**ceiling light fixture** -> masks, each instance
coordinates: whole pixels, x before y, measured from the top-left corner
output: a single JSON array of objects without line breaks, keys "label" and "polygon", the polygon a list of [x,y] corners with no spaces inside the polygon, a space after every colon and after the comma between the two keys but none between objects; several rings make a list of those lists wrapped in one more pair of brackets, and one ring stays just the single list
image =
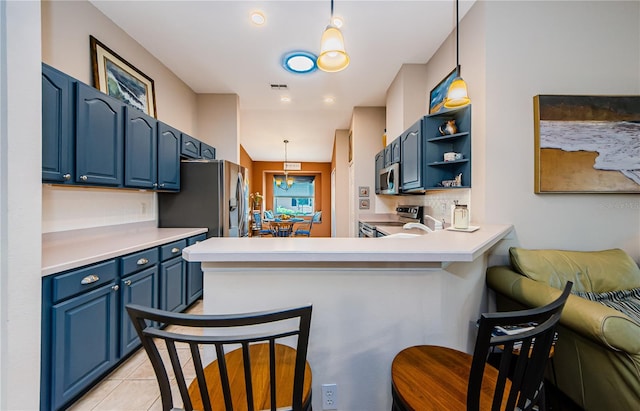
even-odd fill
[{"label": "ceiling light fixture", "polygon": [[305,51],[294,51],[289,53],[285,54],[282,60],[282,64],[285,69],[290,72],[298,74],[303,74],[310,73],[317,70],[316,59],[317,61],[317,56],[309,52]]},{"label": "ceiling light fixture", "polygon": [[255,11],[251,13],[250,17],[253,24],[258,25],[263,25],[266,21],[266,19],[263,13],[259,11]]},{"label": "ceiling light fixture", "polygon": [[276,186],[285,191],[286,191],[294,184],[294,179],[288,176],[287,165],[288,161],[287,154],[287,145],[290,141],[285,139],[284,141],[285,147],[285,158],[283,166],[284,176],[284,181],[279,179],[274,179]]},{"label": "ceiling light fixture", "polygon": [[350,59],[345,49],[343,36],[339,28],[333,24],[333,0],[331,0],[331,16],[330,23],[326,28],[322,36],[321,43],[321,51],[317,61],[317,67],[326,72],[337,72],[343,70],[349,65]]},{"label": "ceiling light fixture", "polygon": [[449,88],[444,101],[444,107],[449,108],[455,108],[464,106],[470,103],[470,99],[468,96],[467,85],[460,75],[459,52],[459,11],[458,0],[456,0],[456,67],[457,73]]}]

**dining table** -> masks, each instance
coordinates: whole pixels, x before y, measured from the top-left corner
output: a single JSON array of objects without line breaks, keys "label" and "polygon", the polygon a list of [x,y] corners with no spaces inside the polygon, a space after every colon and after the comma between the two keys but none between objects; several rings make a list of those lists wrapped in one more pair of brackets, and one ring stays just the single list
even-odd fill
[{"label": "dining table", "polygon": [[302,222],[305,220],[300,218],[296,218],[284,219],[277,218],[272,220],[265,220],[265,224],[266,222],[272,228],[273,236],[276,237],[290,237],[293,232],[293,228],[296,223]]}]

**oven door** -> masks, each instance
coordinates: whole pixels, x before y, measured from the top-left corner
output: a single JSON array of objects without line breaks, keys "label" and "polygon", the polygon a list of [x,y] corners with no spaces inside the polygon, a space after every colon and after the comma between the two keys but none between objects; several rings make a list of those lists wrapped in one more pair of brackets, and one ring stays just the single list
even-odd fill
[{"label": "oven door", "polygon": [[399,164],[395,163],[381,170],[378,176],[379,180],[380,194],[399,194],[399,189],[400,175]]},{"label": "oven door", "polygon": [[372,238],[376,237],[376,231],[375,227],[373,227],[365,223],[361,222],[359,222],[359,230],[358,237]]}]

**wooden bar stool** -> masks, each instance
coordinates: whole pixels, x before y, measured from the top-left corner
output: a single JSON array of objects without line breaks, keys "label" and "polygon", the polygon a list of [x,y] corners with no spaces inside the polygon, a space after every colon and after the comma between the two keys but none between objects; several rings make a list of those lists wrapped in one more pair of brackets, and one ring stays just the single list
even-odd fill
[{"label": "wooden bar stool", "polygon": [[[425,345],[409,347],[397,354],[391,366],[393,411],[413,410],[417,411],[442,410],[452,411],[459,410],[473,411],[482,410],[531,410],[536,405],[540,410],[544,409],[544,372],[556,335],[555,330],[565,303],[570,293],[572,283],[568,282],[560,297],[546,306],[520,311],[481,314],[480,322],[473,356],[450,348]],[[496,326],[512,326],[530,323],[536,324],[531,329],[512,335],[494,335]],[[503,349],[497,368],[487,363],[488,356],[497,346]],[[530,355],[518,355],[521,351]]]}]

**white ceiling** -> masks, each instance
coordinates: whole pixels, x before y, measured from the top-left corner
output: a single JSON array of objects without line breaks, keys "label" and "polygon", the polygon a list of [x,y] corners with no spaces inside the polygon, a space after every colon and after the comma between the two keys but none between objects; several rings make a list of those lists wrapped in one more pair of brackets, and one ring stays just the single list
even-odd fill
[{"label": "white ceiling", "polygon": [[[331,0],[265,1],[122,1],[90,0],[95,6],[163,63],[196,93],[234,93],[240,97],[240,142],[254,161],[282,161],[284,156],[284,139],[288,139],[288,161],[330,162],[335,129],[348,129],[353,106],[384,106],[386,91],[403,63],[425,64],[455,27],[455,1],[425,0],[334,0],[334,15],[344,18],[342,30],[351,63],[344,71],[336,73],[315,72],[308,74],[291,74],[281,67],[282,56],[289,51],[305,50],[318,55],[322,33],[329,21]],[[251,24],[249,16],[253,10],[263,11],[267,23],[260,27]],[[475,0],[463,0],[459,6],[461,19]],[[270,84],[287,84],[287,92],[272,90]],[[280,96],[287,94],[291,99],[291,103],[280,103]],[[329,95],[336,101],[330,106],[323,101]]]}]

